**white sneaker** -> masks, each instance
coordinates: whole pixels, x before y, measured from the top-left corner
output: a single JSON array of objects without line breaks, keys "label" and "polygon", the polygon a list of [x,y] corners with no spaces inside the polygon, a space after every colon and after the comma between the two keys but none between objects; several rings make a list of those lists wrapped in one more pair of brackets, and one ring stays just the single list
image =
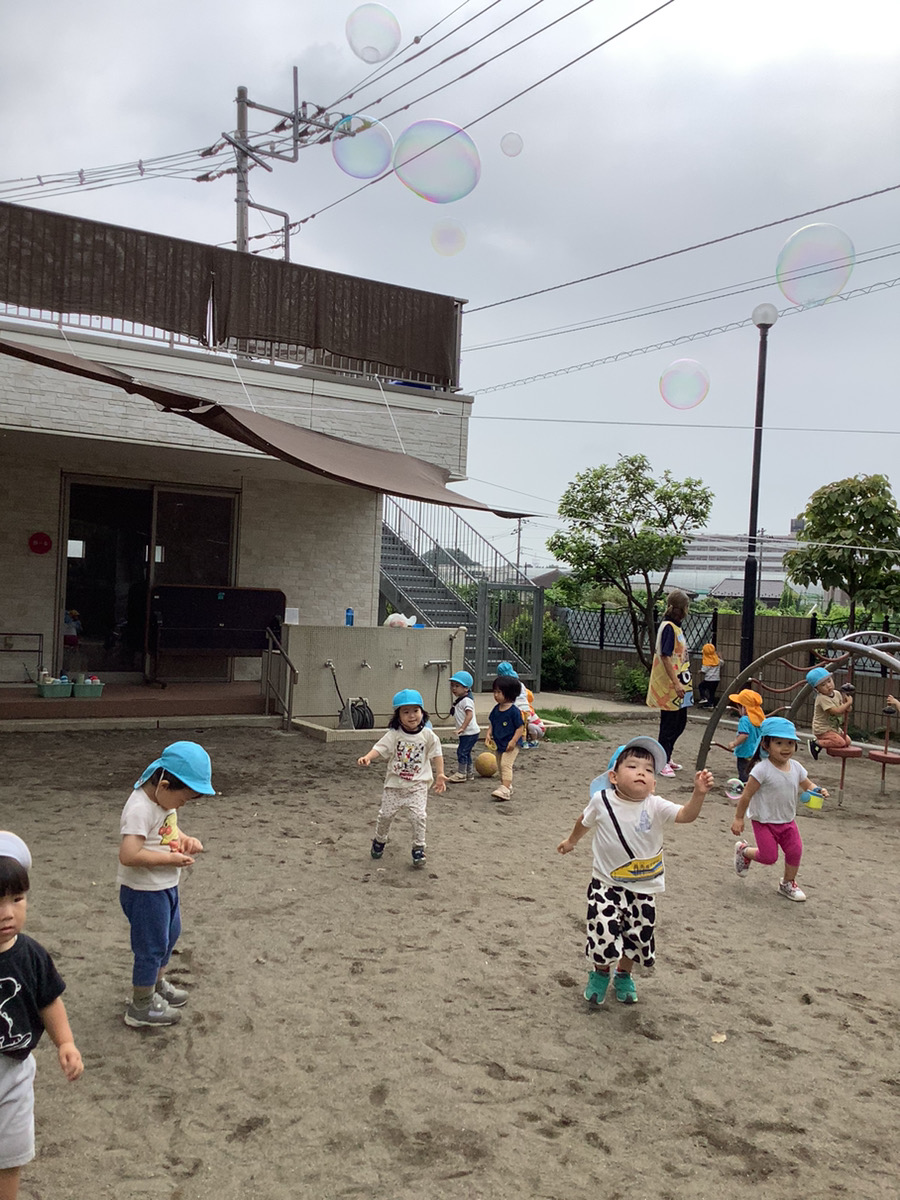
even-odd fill
[{"label": "white sneaker", "polygon": [[503,801],[508,801],[511,797],[511,788],[502,785],[491,793],[492,798]]},{"label": "white sneaker", "polygon": [[673,778],[676,773],[671,764],[667,764],[660,772],[661,777],[669,778]]},{"label": "white sneaker", "polygon": [[806,895],[797,885],[795,881],[782,880],[779,884],[778,889],[780,895],[790,900],[798,902],[802,902],[806,900]]},{"label": "white sneaker", "polygon": [[740,840],[736,842],[734,850],[734,867],[738,877],[744,874],[749,870],[750,862],[743,853],[748,844],[745,840]]},{"label": "white sneaker", "polygon": [[467,775],[457,770],[453,775],[447,777],[447,783],[464,783],[468,781]]}]

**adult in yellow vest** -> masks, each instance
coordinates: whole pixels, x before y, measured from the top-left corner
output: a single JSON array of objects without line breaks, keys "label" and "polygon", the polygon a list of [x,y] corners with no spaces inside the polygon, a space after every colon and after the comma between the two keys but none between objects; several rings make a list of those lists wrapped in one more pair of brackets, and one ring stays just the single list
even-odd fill
[{"label": "adult in yellow vest", "polygon": [[683,591],[676,589],[668,594],[666,612],[658,630],[646,701],[648,707],[659,709],[660,715],[658,740],[666,752],[667,764],[660,774],[665,777],[672,777],[681,765],[672,761],[674,745],[686,726],[687,711],[693,702],[693,694],[687,645],[681,626],[687,614],[690,601]]}]

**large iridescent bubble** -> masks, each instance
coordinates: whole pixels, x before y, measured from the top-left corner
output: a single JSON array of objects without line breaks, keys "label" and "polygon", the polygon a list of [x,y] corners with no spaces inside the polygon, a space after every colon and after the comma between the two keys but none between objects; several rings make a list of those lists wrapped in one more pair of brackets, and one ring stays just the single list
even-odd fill
[{"label": "large iridescent bubble", "polygon": [[688,410],[700,404],[708,393],[710,382],[708,372],[700,363],[692,359],[678,359],[667,365],[660,378],[659,385],[661,396],[669,406],[677,410]]},{"label": "large iridescent bubble", "polygon": [[431,242],[435,251],[442,256],[447,257],[453,256],[461,252],[465,247],[467,237],[465,227],[455,220],[447,219],[435,222],[431,234]]},{"label": "large iridescent bubble", "polygon": [[389,168],[393,151],[393,139],[386,127],[373,118],[361,115],[354,115],[343,118],[335,127],[331,145],[334,159],[343,172],[355,178],[368,179],[376,177]]},{"label": "large iridescent bubble", "polygon": [[375,3],[366,3],[355,9],[347,19],[345,29],[348,42],[353,52],[366,63],[373,64],[387,60],[397,49],[401,39],[400,25],[393,13],[382,5]]},{"label": "large iridescent bubble", "polygon": [[820,305],[840,293],[847,284],[855,264],[855,249],[852,241],[840,228],[828,223],[813,223],[797,230],[786,241],[776,261],[776,279],[784,295],[793,303],[808,307]]},{"label": "large iridescent bubble", "polygon": [[394,148],[393,165],[398,178],[411,190],[430,202],[443,204],[455,201],[470,193],[478,183],[481,171],[480,157],[475,143],[464,130],[446,121],[427,119],[415,123],[406,129],[397,140]]}]

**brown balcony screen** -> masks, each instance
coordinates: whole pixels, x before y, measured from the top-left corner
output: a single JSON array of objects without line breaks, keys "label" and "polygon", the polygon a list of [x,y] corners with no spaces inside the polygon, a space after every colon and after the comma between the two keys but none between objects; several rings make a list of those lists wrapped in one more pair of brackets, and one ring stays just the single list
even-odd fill
[{"label": "brown balcony screen", "polygon": [[214,344],[251,343],[262,358],[275,354],[277,346],[292,346],[352,361],[350,369],[363,373],[422,379],[441,387],[458,386],[458,301],[446,296],[248,255],[164,236],[0,202],[0,302],[53,314],[93,315],[132,322],[208,344],[210,328]]}]

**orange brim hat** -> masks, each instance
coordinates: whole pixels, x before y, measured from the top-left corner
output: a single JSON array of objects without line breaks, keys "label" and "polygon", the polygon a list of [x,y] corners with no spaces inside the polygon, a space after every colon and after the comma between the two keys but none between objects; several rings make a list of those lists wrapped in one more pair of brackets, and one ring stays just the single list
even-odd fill
[{"label": "orange brim hat", "polygon": [[750,689],[745,689],[738,693],[729,695],[729,700],[733,703],[744,707],[747,711],[747,715],[754,727],[759,727],[765,718],[762,706],[762,696]]},{"label": "orange brim hat", "polygon": [[720,661],[715,646],[711,643],[705,643],[702,648],[702,665],[705,667],[712,667],[718,665]]}]

